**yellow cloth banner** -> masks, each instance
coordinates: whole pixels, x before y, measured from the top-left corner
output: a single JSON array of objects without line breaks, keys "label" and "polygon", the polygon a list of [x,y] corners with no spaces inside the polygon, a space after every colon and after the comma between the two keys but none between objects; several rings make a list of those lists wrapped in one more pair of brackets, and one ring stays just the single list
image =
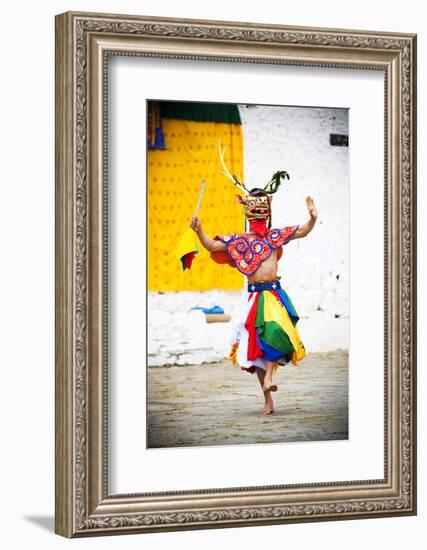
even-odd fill
[{"label": "yellow cloth banner", "polygon": [[198,237],[192,229],[188,227],[183,233],[178,241],[177,245],[172,252],[179,263],[188,253],[195,252],[199,249],[198,241]]},{"label": "yellow cloth banner", "polygon": [[212,238],[217,234],[224,234],[244,231],[244,218],[241,207],[234,198],[240,191],[227,177],[220,173],[221,167],[218,148],[219,139],[222,147],[227,146],[225,161],[230,171],[243,179],[243,138],[241,125],[210,122],[198,122],[174,119],[163,119],[163,129],[167,150],[148,150],[148,290],[164,291],[224,289],[241,289],[244,281],[242,275],[235,269],[227,265],[215,264],[196,236],[198,250],[190,270],[183,271],[181,263],[174,253],[178,243],[187,229],[195,210],[202,180],[206,178],[207,182],[199,214],[203,229]]}]

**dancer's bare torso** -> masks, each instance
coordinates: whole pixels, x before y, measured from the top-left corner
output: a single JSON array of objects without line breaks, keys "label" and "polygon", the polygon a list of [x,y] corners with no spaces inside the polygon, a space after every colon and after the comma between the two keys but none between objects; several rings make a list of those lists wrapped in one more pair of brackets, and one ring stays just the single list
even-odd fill
[{"label": "dancer's bare torso", "polygon": [[263,261],[255,272],[248,277],[248,283],[257,283],[273,281],[277,278],[278,265],[277,254],[277,249],[273,249],[269,257]]}]

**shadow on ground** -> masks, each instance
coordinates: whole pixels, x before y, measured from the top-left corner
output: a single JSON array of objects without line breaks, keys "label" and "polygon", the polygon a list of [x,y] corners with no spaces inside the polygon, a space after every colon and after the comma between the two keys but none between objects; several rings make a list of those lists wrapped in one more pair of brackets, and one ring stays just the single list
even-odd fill
[{"label": "shadow on ground", "polygon": [[43,529],[53,533],[54,531],[54,517],[52,516],[45,516],[30,515],[26,516],[23,516],[23,519],[32,523]]}]

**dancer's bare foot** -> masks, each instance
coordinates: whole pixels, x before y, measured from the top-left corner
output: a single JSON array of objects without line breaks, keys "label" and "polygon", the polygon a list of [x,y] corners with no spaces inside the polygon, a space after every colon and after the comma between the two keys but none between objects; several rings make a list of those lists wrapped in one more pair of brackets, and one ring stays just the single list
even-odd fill
[{"label": "dancer's bare foot", "polygon": [[263,391],[265,392],[269,392],[267,391],[273,392],[277,391],[278,387],[275,383],[274,385],[270,376],[269,378],[266,374],[264,379],[263,386]]},{"label": "dancer's bare foot", "polygon": [[274,414],[275,411],[273,402],[269,403],[266,403],[261,411],[260,411],[262,415],[267,415]]},{"label": "dancer's bare foot", "polygon": [[272,392],[276,392],[278,390],[278,386],[276,384],[272,384],[269,386],[264,386],[263,389],[264,392],[268,392],[268,391]]}]

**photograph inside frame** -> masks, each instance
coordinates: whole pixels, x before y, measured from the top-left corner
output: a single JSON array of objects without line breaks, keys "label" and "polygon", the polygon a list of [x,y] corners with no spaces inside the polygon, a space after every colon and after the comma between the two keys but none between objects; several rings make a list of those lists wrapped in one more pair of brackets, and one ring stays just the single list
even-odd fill
[{"label": "photograph inside frame", "polygon": [[349,268],[349,157],[348,108],[289,106],[151,100],[147,102],[147,353],[147,448],[164,448],[335,440],[348,440]]}]

